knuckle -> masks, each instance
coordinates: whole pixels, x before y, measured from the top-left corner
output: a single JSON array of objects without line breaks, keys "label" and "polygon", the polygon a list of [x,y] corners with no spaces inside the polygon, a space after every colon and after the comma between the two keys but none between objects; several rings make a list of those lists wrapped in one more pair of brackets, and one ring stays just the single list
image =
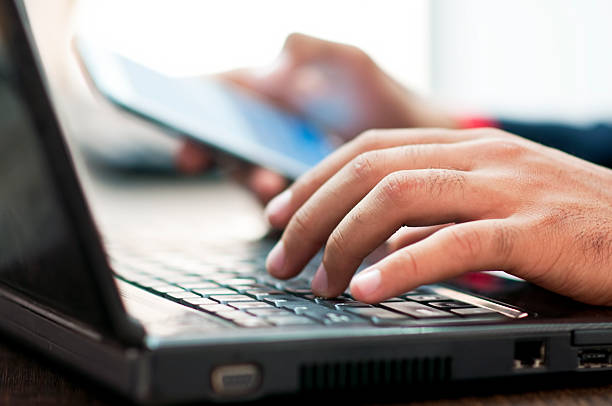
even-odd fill
[{"label": "knuckle", "polygon": [[448,170],[431,169],[426,171],[425,176],[411,174],[411,171],[398,171],[386,176],[379,184],[381,198],[387,200],[392,201],[399,205],[403,203],[411,196],[422,194],[433,197],[437,197],[449,192],[462,194],[465,187],[466,181],[466,176],[458,171]]},{"label": "knuckle", "polygon": [[520,234],[516,227],[509,225],[498,225],[493,228],[492,248],[493,252],[498,256],[500,260],[507,263],[513,252],[518,238]]},{"label": "knuckle", "polygon": [[481,127],[477,128],[468,130],[466,130],[471,132],[476,135],[481,136],[485,138],[501,138],[506,139],[515,137],[511,133],[494,127]]},{"label": "knuckle", "polygon": [[420,274],[420,268],[418,267],[418,263],[415,256],[412,251],[408,248],[404,248],[398,252],[398,256],[401,263],[400,270],[405,275],[407,280],[423,280]]},{"label": "knuckle", "polygon": [[355,142],[357,146],[358,146],[360,150],[367,150],[375,148],[379,145],[383,136],[383,131],[376,129],[370,129],[363,132],[355,138]]},{"label": "knuckle", "polygon": [[407,176],[402,172],[395,172],[385,177],[379,184],[380,195],[383,200],[390,201],[399,205],[404,200],[404,196],[409,193],[409,190],[417,187],[415,181],[409,181]]},{"label": "knuckle", "polygon": [[512,134],[508,132],[498,128],[490,127],[484,128],[484,130],[491,136],[505,139],[514,138],[516,137]]},{"label": "knuckle", "polygon": [[496,137],[491,137],[483,141],[482,144],[485,153],[491,157],[498,158],[510,158],[514,159],[519,157],[527,152],[527,146],[517,139]]},{"label": "knuckle", "polygon": [[463,192],[466,182],[466,176],[458,171],[450,170],[430,170],[424,181],[425,192],[432,196],[440,196],[448,192],[457,191]]},{"label": "knuckle", "polygon": [[350,254],[350,247],[349,242],[346,237],[344,233],[340,230],[336,228],[329,237],[325,247],[326,254],[342,258],[346,260],[352,259],[353,255]]},{"label": "knuckle", "polygon": [[311,224],[310,217],[307,210],[301,208],[296,212],[287,228],[287,234],[294,236],[298,236],[298,238],[303,239],[308,237],[311,233],[311,228],[309,225]]},{"label": "knuckle", "polygon": [[358,155],[358,156],[351,161],[350,165],[352,177],[358,181],[363,180],[369,179],[376,171],[376,165],[379,160],[379,153],[376,151],[368,151]]},{"label": "knuckle", "polygon": [[308,38],[308,37],[301,33],[297,32],[291,32],[287,37],[285,41],[284,48],[288,49],[292,49],[299,46],[302,42]]},{"label": "knuckle", "polygon": [[476,230],[470,227],[449,227],[447,231],[456,246],[455,253],[459,260],[468,261],[478,257],[482,251],[482,239],[480,233]]},{"label": "knuckle", "polygon": [[347,58],[349,58],[360,67],[367,67],[374,64],[371,57],[364,51],[360,48],[352,45],[345,45],[345,51]]}]

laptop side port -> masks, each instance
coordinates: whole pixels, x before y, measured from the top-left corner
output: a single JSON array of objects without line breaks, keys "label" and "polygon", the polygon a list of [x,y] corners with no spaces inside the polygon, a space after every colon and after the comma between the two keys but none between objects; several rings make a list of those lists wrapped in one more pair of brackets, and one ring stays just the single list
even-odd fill
[{"label": "laptop side port", "polygon": [[211,385],[214,392],[219,395],[226,396],[232,396],[243,395],[255,392],[259,387],[261,383],[261,370],[257,365],[251,364],[235,364],[231,365],[224,365],[215,367],[211,373]]},{"label": "laptop side port", "polygon": [[544,340],[526,340],[524,341],[519,341],[515,342],[514,353],[514,364],[513,366],[515,370],[537,369],[545,367],[546,347]]},{"label": "laptop side port", "polygon": [[602,348],[598,349],[586,349],[578,351],[578,369],[599,368],[608,368],[612,367],[612,349],[608,348]]}]

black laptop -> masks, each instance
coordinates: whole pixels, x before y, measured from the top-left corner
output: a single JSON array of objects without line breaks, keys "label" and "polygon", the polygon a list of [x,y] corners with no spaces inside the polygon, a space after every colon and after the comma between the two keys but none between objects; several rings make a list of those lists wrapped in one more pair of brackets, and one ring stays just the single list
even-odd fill
[{"label": "black laptop", "polygon": [[273,241],[215,246],[193,252],[166,249],[162,244],[137,240],[103,244],[94,225],[53,109],[22,1],[1,0],[0,9],[0,326],[3,331],[125,396],[142,403],[161,403],[183,401],[240,401],[278,394],[296,394],[317,391],[370,391],[398,388],[409,398],[409,388],[427,384],[441,385],[475,379],[561,372],[580,374],[612,369],[612,309],[582,305],[519,280],[492,273],[475,273],[441,284],[421,287],[372,307],[351,299],[350,292],[332,300],[314,297],[309,287],[310,268],[297,278],[283,283],[266,275],[263,260]]}]

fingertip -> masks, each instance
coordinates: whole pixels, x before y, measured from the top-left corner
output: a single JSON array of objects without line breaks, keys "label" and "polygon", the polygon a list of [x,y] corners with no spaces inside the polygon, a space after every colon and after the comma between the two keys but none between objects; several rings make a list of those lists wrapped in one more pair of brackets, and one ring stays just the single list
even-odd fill
[{"label": "fingertip", "polygon": [[266,268],[269,273],[273,276],[278,278],[282,278],[284,271],[286,260],[286,254],[284,246],[284,242],[281,240],[276,243],[276,244],[269,253],[266,259]]},{"label": "fingertip", "polygon": [[270,200],[265,209],[265,217],[270,225],[276,228],[281,228],[286,225],[291,215],[291,207],[292,191],[288,189]]},{"label": "fingertip", "polygon": [[213,162],[213,157],[211,152],[203,146],[187,140],[179,149],[177,154],[175,163],[178,171],[187,174],[194,174],[199,173],[209,168]]},{"label": "fingertip", "polygon": [[249,186],[263,203],[267,203],[275,196],[282,192],[287,186],[287,180],[282,176],[276,173],[266,169],[257,167],[252,170],[249,179]]},{"label": "fingertip", "polygon": [[315,295],[324,297],[328,297],[329,293],[329,285],[328,274],[322,262],[316,272],[311,284],[312,290]]},{"label": "fingertip", "polygon": [[381,272],[377,267],[372,269],[364,270],[351,279],[350,288],[351,294],[356,300],[368,303],[375,303],[379,301],[383,298],[382,285],[382,276]]}]

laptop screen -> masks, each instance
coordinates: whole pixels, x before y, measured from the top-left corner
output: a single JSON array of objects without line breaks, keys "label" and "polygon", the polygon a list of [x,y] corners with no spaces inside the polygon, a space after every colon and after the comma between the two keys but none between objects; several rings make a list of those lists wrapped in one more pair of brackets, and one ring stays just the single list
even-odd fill
[{"label": "laptop screen", "polygon": [[0,8],[0,283],[8,286],[34,302],[97,327],[108,327],[108,321],[93,275],[84,258],[82,241],[78,238],[74,223],[70,218],[66,203],[67,199],[58,182],[58,168],[50,159],[50,140],[61,141],[49,104],[44,102],[47,96],[37,71],[22,28],[11,7],[6,6],[8,2],[3,2]]}]

